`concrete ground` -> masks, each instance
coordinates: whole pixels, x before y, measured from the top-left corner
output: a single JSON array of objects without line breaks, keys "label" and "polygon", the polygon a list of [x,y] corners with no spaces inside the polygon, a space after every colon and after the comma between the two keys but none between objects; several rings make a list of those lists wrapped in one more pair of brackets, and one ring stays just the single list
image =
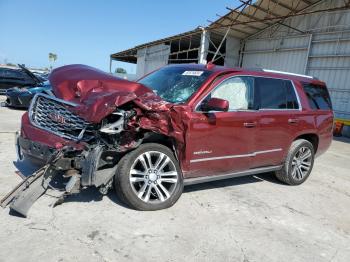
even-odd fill
[{"label": "concrete ground", "polygon": [[[302,186],[292,187],[281,184],[270,174],[235,179],[187,187],[179,201],[170,209],[153,212],[141,212],[132,210],[122,205],[112,192],[107,196],[101,197],[97,190],[91,189],[68,199],[61,205],[51,208],[54,198],[46,194],[34,204],[27,219],[9,215],[9,209],[0,210],[0,261],[168,261],[289,261],[326,262],[333,261],[350,261],[350,140],[335,140],[329,151],[316,160],[314,169],[310,178]],[[27,163],[17,163],[14,147],[14,132],[18,127],[22,112],[0,107],[0,197],[2,197],[19,182],[20,178],[14,173],[18,169],[30,173],[34,168]]]}]

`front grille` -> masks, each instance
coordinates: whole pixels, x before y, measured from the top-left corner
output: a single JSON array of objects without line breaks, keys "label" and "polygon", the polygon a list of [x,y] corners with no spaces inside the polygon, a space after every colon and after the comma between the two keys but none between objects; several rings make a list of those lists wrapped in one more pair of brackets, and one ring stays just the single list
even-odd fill
[{"label": "front grille", "polygon": [[29,114],[31,123],[35,126],[55,134],[62,137],[73,140],[78,140],[78,137],[82,130],[87,129],[89,123],[84,120],[70,111],[69,108],[73,106],[72,104],[59,99],[54,98],[43,94],[38,94],[33,100],[29,110]]}]

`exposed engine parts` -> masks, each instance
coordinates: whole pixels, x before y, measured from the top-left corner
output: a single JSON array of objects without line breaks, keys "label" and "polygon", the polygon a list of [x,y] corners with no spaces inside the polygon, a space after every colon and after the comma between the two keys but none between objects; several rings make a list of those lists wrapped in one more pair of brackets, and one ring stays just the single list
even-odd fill
[{"label": "exposed engine parts", "polygon": [[120,117],[116,122],[107,124],[101,127],[100,132],[102,132],[108,134],[116,134],[122,132],[124,129],[125,115],[126,115],[125,111],[121,110],[120,110],[116,112],[111,115],[119,115]]},{"label": "exposed engine parts", "polygon": [[[31,106],[22,119],[22,129],[16,140],[19,154],[39,164],[45,164],[44,168],[25,179],[1,201],[1,206],[5,207],[10,203],[10,209],[24,216],[35,201],[50,188],[54,190],[59,190],[63,198],[68,195],[78,193],[88,187],[95,186],[104,196],[112,186],[117,172],[119,162],[124,156],[144,143],[164,143],[175,150],[180,149],[175,144],[183,142],[183,126],[172,121],[171,115],[183,114],[181,110],[177,112],[173,105],[163,100],[150,89],[141,84],[115,78],[85,66],[75,65],[67,67],[71,72],[59,69],[51,74],[50,81],[55,88],[54,92],[55,96],[39,94],[33,98]],[[76,70],[81,73],[75,75]],[[179,156],[178,152],[174,153]]]}]

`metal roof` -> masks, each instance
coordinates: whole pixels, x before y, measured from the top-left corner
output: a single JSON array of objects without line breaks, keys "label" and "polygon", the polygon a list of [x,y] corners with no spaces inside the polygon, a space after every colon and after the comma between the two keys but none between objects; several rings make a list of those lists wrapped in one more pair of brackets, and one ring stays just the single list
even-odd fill
[{"label": "metal roof", "polygon": [[215,14],[220,18],[211,23],[208,27],[211,30],[225,31],[229,27],[231,27],[230,35],[242,39],[255,34],[275,24],[281,24],[289,27],[289,25],[284,24],[283,20],[301,13],[311,7],[325,1],[323,0],[259,0],[254,3],[251,1],[246,1],[240,0],[241,5],[234,9],[226,7],[230,12],[223,16]]},{"label": "metal roof", "polygon": [[[219,18],[214,21],[207,20],[210,24],[206,28],[198,28],[184,33],[146,43],[117,53],[111,54],[111,59],[120,61],[136,63],[138,58],[136,56],[138,48],[139,49],[164,43],[166,44],[175,40],[195,36],[200,39],[202,29],[205,29],[217,35],[229,35],[240,39],[244,39],[253,36],[267,28],[272,26],[278,24],[291,28],[301,33],[305,33],[285,23],[285,19],[296,16],[305,15],[318,12],[333,11],[331,10],[327,10],[307,11],[311,8],[323,2],[332,0],[259,0],[255,1],[251,0],[248,1],[240,0],[241,4],[235,8],[226,7],[229,11],[227,14],[222,16],[217,14]],[[349,6],[335,9],[339,9],[350,8]]]},{"label": "metal roof", "polygon": [[200,28],[198,28],[196,29],[179,34],[157,40],[143,44],[134,47],[111,55],[110,57],[113,59],[116,59],[120,61],[128,62],[132,62],[136,63],[137,57],[136,58],[137,50],[138,50],[143,48],[160,44],[170,42],[170,41],[182,38],[190,37],[197,34],[200,40],[200,35],[202,31]]}]

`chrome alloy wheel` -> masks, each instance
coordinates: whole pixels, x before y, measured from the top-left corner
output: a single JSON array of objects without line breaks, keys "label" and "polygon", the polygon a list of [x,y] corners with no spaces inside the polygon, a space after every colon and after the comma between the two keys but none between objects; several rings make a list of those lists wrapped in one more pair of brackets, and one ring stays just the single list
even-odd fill
[{"label": "chrome alloy wheel", "polygon": [[298,180],[302,180],[308,173],[311,167],[312,163],[312,153],[309,147],[301,147],[297,152],[293,158],[292,163],[292,175],[294,179]]},{"label": "chrome alloy wheel", "polygon": [[156,151],[148,151],[138,156],[131,167],[129,175],[129,180],[133,190],[137,197],[143,201],[149,203],[157,203],[166,201],[173,193],[178,182],[178,177],[179,175],[173,162],[166,154]]}]

